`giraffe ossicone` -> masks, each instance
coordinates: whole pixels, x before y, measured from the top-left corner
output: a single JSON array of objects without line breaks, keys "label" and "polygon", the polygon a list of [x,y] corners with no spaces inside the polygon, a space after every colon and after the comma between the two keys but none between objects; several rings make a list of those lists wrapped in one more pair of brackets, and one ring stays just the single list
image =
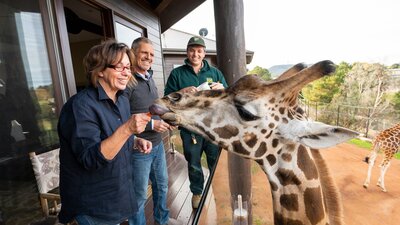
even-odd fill
[{"label": "giraffe ossicone", "polygon": [[231,86],[224,90],[207,90],[189,94],[176,92],[157,100],[150,108],[151,113],[159,115],[168,123],[181,126],[198,133],[228,151],[246,158],[254,159],[261,167],[268,177],[273,198],[274,221],[275,225],[290,224],[309,225],[344,224],[342,209],[339,193],[324,161],[317,148],[326,148],[355,137],[358,133],[344,128],[331,126],[307,119],[305,112],[298,106],[298,94],[304,86],[314,80],[335,72],[335,65],[329,61],[322,61],[307,68],[302,64],[297,64],[273,81],[265,81],[254,75],[245,75]]},{"label": "giraffe ossicone", "polygon": [[394,156],[400,149],[400,122],[392,127],[382,131],[375,138],[373,142],[373,148],[370,154],[365,158],[365,162],[369,164],[368,168],[367,177],[363,185],[364,188],[368,188],[370,182],[372,169],[373,167],[379,151],[383,149],[383,159],[380,165],[380,175],[378,179],[377,186],[379,186],[383,192],[387,192],[384,182],[384,178],[387,171],[390,165],[390,161]]}]

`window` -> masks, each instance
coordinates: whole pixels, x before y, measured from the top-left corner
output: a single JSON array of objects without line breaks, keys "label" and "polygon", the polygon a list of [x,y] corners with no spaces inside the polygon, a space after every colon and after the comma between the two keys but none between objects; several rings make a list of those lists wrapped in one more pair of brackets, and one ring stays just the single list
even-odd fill
[{"label": "window", "polygon": [[[54,90],[44,32],[42,17],[38,1],[13,0],[0,3],[1,10],[0,15],[0,69],[0,179],[0,212],[1,216],[0,223],[11,224],[29,224],[35,216],[41,218],[40,206],[37,200],[37,193],[31,165],[28,156],[29,151],[43,152],[58,147],[57,120]],[[28,221],[20,216],[27,212],[32,212]],[[36,199],[29,203],[28,199]]]},{"label": "window", "polygon": [[130,47],[132,44],[133,40],[134,40],[139,37],[144,36],[144,33],[143,29],[126,20],[125,20],[120,17],[116,16],[115,19],[115,27],[116,39],[120,42],[122,42],[126,44]]}]

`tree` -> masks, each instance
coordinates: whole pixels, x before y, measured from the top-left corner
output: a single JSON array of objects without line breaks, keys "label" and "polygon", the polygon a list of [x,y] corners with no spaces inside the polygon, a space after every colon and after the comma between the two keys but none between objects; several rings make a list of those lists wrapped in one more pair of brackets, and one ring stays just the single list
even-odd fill
[{"label": "tree", "polygon": [[303,88],[302,93],[303,97],[308,101],[326,103],[330,103],[335,95],[339,93],[341,85],[343,84],[345,76],[352,68],[349,64],[345,62],[341,62],[337,67],[335,73],[329,76],[326,76],[309,84]]},{"label": "tree", "polygon": [[259,66],[254,67],[250,72],[249,70],[247,74],[255,74],[261,77],[262,79],[267,80],[271,80],[272,78],[271,74],[268,69],[263,68]]},{"label": "tree", "polygon": [[400,64],[398,63],[392,65],[388,68],[391,69],[400,69]]},{"label": "tree", "polygon": [[[340,92],[333,101],[337,105],[351,106],[354,110],[350,113],[353,115],[357,115],[358,118],[353,118],[360,122],[352,124],[352,125],[357,128],[365,126],[370,127],[371,123],[380,123],[387,114],[387,110],[390,105],[389,99],[387,96],[388,88],[390,84],[390,76],[388,70],[384,65],[376,63],[372,64],[364,63],[355,63],[345,78]],[[352,122],[347,121],[345,124],[350,125]]]}]

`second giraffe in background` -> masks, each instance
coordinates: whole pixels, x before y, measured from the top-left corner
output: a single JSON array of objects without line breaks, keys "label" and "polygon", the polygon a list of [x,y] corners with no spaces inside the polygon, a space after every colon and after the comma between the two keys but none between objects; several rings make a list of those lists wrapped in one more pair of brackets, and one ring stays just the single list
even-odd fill
[{"label": "second giraffe in background", "polygon": [[377,183],[377,186],[381,187],[383,192],[387,192],[384,183],[384,177],[386,172],[390,165],[390,161],[393,157],[399,150],[400,144],[400,122],[394,126],[379,133],[374,140],[373,145],[373,149],[369,155],[365,158],[365,162],[369,164],[367,177],[364,183],[364,188],[368,188],[370,182],[372,169],[377,156],[380,149],[382,149],[384,154],[383,160],[380,166],[381,167],[380,176]]}]

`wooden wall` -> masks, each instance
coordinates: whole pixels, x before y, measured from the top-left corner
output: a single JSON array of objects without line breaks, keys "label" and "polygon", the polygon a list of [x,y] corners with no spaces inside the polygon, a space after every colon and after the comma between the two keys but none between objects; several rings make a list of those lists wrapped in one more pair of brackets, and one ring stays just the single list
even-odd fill
[{"label": "wooden wall", "polygon": [[98,0],[97,2],[101,4],[114,11],[114,13],[121,17],[128,19],[132,22],[139,26],[144,28],[147,32],[147,36],[153,43],[155,54],[154,60],[152,68],[154,72],[154,79],[156,83],[158,90],[160,96],[163,96],[164,88],[164,81],[163,58],[162,54],[161,41],[160,24],[159,19],[156,14],[142,6],[132,1],[120,0]]}]

